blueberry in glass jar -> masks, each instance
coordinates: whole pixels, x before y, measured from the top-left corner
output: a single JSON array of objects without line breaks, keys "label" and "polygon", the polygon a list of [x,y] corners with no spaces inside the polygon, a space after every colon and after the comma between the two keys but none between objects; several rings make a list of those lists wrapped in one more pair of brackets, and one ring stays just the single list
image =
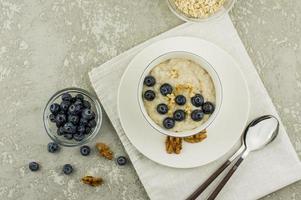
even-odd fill
[{"label": "blueberry in glass jar", "polygon": [[69,101],[62,101],[60,105],[60,109],[65,112],[67,112],[69,107],[71,104],[71,102]]},{"label": "blueberry in glass jar", "polygon": [[[81,94],[77,94],[74,96],[67,92],[62,94],[61,99],[54,103],[50,105],[49,109],[51,113],[48,118],[50,122],[55,123],[57,128],[56,132],[57,136],[61,136],[68,140],[74,140],[79,142],[85,139],[86,136],[91,133],[93,129],[97,126],[96,115],[89,100],[90,99],[85,99],[85,96]],[[50,152],[55,152],[55,147],[50,146]]]},{"label": "blueberry in glass jar", "polygon": [[62,93],[62,99],[63,101],[67,101],[71,102],[72,99],[72,95],[68,93],[64,93],[63,95]]},{"label": "blueberry in glass jar", "polygon": [[56,103],[52,103],[54,104],[50,105],[50,110],[52,114],[56,115],[60,110],[60,105]]}]

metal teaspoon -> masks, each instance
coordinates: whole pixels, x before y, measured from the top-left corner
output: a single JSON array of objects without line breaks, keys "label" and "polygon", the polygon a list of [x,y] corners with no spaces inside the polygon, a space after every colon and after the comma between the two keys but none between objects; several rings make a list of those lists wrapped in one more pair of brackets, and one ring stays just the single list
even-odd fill
[{"label": "metal teaspoon", "polygon": [[185,200],[194,200],[223,172],[236,158],[240,156],[240,157],[228,173],[222,180],[213,192],[208,198],[208,200],[213,200],[218,194],[233,174],[241,163],[250,152],[260,149],[264,147],[268,144],[277,136],[279,128],[279,123],[277,119],[273,116],[269,115],[265,115],[255,119],[248,125],[243,134],[241,147],[219,168],[193,193]]}]

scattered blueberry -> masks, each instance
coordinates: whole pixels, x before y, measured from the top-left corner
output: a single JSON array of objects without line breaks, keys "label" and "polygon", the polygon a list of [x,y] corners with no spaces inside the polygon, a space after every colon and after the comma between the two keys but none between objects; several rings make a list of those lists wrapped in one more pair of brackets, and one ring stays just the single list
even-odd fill
[{"label": "scattered blueberry", "polygon": [[83,100],[83,107],[86,108],[91,109],[91,105],[89,101],[85,100]]},{"label": "scattered blueberry", "polygon": [[65,164],[63,167],[63,173],[67,175],[71,174],[73,172],[73,168],[72,165],[68,164]]},{"label": "scattered blueberry", "polygon": [[95,118],[95,113],[90,109],[84,109],[82,112],[82,118],[89,120],[91,120]]},{"label": "scattered blueberry", "polygon": [[68,118],[68,122],[70,122],[74,125],[77,125],[78,124],[80,119],[79,120],[79,116],[75,115],[69,115]]},{"label": "scattered blueberry", "polygon": [[84,139],[85,135],[80,133],[76,133],[73,135],[73,139],[77,141],[82,141]]},{"label": "scattered blueberry", "polygon": [[160,104],[158,104],[157,108],[157,112],[161,114],[166,114],[168,111],[168,106],[166,104],[162,103]]},{"label": "scattered blueberry", "polygon": [[62,93],[62,100],[65,101],[71,101],[72,99],[72,95],[68,93],[64,93],[63,95]]},{"label": "scattered blueberry", "polygon": [[168,117],[163,120],[163,125],[166,129],[170,129],[174,127],[175,126],[175,122],[172,118]]},{"label": "scattered blueberry", "polygon": [[84,156],[88,156],[89,155],[91,150],[89,146],[85,145],[80,148],[80,153]]},{"label": "scattered blueberry", "polygon": [[58,144],[54,142],[50,142],[49,144],[48,142],[48,152],[53,153],[58,151],[59,149],[59,145]]},{"label": "scattered blueberry", "polygon": [[56,122],[56,118],[54,114],[50,114],[49,117],[50,121],[54,123]]},{"label": "scattered blueberry", "polygon": [[214,111],[215,110],[215,106],[210,102],[205,102],[202,107],[204,113],[207,114],[212,114]]},{"label": "scattered blueberry", "polygon": [[173,89],[171,85],[167,83],[165,83],[160,87],[160,91],[162,95],[167,96],[167,95],[172,93]]},{"label": "scattered blueberry", "polygon": [[127,162],[127,161],[126,157],[122,156],[119,156],[116,161],[117,161],[117,164],[121,166],[125,165]]},{"label": "scattered blueberry", "polygon": [[195,121],[201,121],[203,119],[204,115],[203,111],[199,109],[192,111],[191,116],[191,118]]},{"label": "scattered blueberry", "polygon": [[89,121],[88,125],[91,129],[92,128],[96,127],[97,124],[95,120],[90,120],[92,121]]},{"label": "scattered blueberry", "polygon": [[76,99],[78,99],[82,101],[84,100],[84,96],[82,94],[78,94],[74,97],[76,97]]},{"label": "scattered blueberry", "polygon": [[56,117],[56,123],[59,127],[63,125],[66,121],[66,115],[62,114],[58,114]]},{"label": "scattered blueberry", "polygon": [[184,105],[186,102],[186,97],[183,95],[178,95],[177,97],[176,95],[175,102],[179,105]]},{"label": "scattered blueberry", "polygon": [[57,130],[57,135],[59,135],[60,136],[64,134],[64,127],[59,127]]},{"label": "scattered blueberry", "polygon": [[177,121],[183,121],[185,119],[186,115],[185,111],[183,110],[178,109],[180,110],[176,110],[173,115],[174,120]]},{"label": "scattered blueberry", "polygon": [[85,134],[86,130],[85,126],[81,125],[77,127],[77,132],[81,134]]},{"label": "scattered blueberry", "polygon": [[39,164],[36,162],[30,162],[29,165],[29,169],[32,171],[38,171],[39,169]]},{"label": "scattered blueberry", "polygon": [[69,133],[65,133],[64,136],[65,138],[69,140],[73,139],[73,134]]},{"label": "scattered blueberry", "polygon": [[195,96],[191,98],[191,102],[194,106],[199,107],[203,105],[204,101],[204,99],[202,95],[198,94],[195,95]]},{"label": "scattered blueberry", "polygon": [[50,112],[55,115],[59,112],[60,108],[60,105],[56,103],[54,103],[50,105]]},{"label": "scattered blueberry", "polygon": [[155,85],[156,81],[154,77],[149,75],[150,76],[146,76],[144,80],[144,83],[145,85],[150,87]]},{"label": "scattered blueberry", "polygon": [[150,90],[147,90],[144,94],[144,98],[149,101],[153,101],[154,100],[156,96],[154,91]]},{"label": "scattered blueberry", "polygon": [[71,104],[71,102],[69,101],[62,101],[60,105],[60,109],[65,112],[69,110],[68,109]]}]

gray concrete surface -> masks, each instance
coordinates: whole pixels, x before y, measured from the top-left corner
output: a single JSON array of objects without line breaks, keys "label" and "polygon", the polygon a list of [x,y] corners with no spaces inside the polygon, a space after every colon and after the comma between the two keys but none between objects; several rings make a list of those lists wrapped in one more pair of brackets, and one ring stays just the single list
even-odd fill
[{"label": "gray concrete surface", "polygon": [[[72,200],[87,199],[147,199],[147,196],[132,166],[118,167],[114,163],[100,158],[93,152],[91,156],[84,159],[76,148],[65,148],[57,155],[47,153],[46,145],[49,141],[42,126],[42,110],[50,95],[63,87],[78,86],[93,92],[88,79],[87,72],[120,53],[156,35],[182,23],[169,10],[164,0],[109,0],[17,0],[0,0],[0,163],[0,199],[68,199]],[[301,87],[301,40],[300,36],[301,22],[301,1],[264,0],[238,0],[230,15],[264,83],[279,111],[296,151],[301,156]],[[117,156],[125,154],[119,140],[107,119],[96,140],[109,143]],[[269,200],[301,199],[301,181],[263,198]],[[102,187],[92,188],[83,186],[78,179],[86,174],[102,176],[106,182]],[[76,172],[70,176],[62,175],[61,166],[66,163],[72,163]],[[28,170],[28,163],[32,160],[38,160],[43,168],[39,172],[33,173]]]}]

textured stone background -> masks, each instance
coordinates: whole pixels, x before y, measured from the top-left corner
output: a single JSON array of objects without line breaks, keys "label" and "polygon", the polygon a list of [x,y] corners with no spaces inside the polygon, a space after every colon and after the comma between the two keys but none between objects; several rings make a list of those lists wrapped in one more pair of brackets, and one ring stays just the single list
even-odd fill
[{"label": "textured stone background", "polygon": [[[118,167],[115,163],[99,158],[94,151],[90,157],[84,158],[80,155],[78,149],[63,148],[59,155],[47,154],[46,145],[49,141],[42,126],[42,110],[49,97],[56,91],[65,87],[76,86],[92,91],[88,78],[87,72],[120,53],[156,35],[182,23],[168,9],[165,0],[52,0],[0,0],[0,156],[0,199],[76,199],[147,199],[146,194],[132,166]],[[280,113],[296,151],[301,157],[301,101],[301,40],[300,36],[301,22],[301,1],[265,0],[239,0],[230,14],[242,40]],[[111,145],[117,155],[126,154],[107,119],[96,141],[104,141]],[[270,195],[264,199],[271,200],[301,199],[301,181]],[[106,184],[98,188],[83,187],[78,178],[87,174],[104,176]],[[61,175],[61,166],[67,162],[75,166],[75,173],[70,176]],[[42,169],[36,173],[29,172],[27,164],[31,159],[41,162]]]}]

